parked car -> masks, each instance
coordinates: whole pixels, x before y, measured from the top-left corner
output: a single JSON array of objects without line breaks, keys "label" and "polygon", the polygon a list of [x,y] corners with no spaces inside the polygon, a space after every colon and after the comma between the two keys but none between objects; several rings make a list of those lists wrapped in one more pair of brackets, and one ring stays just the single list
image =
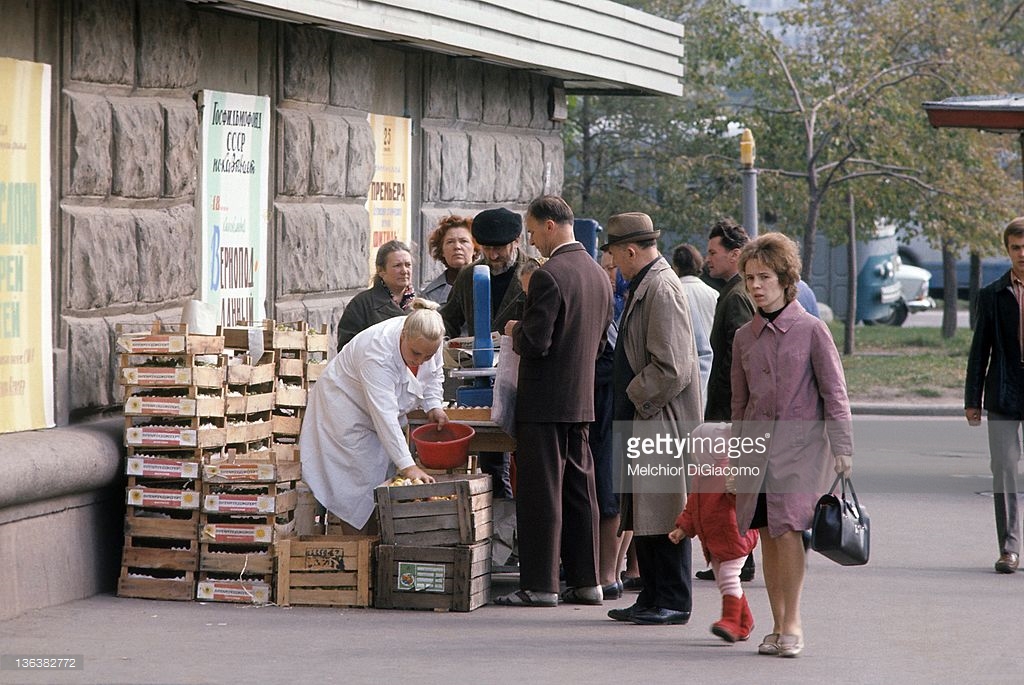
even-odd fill
[{"label": "parked car", "polygon": [[865,321],[866,324],[872,324],[902,326],[909,314],[928,310],[936,306],[935,300],[929,296],[929,290],[932,273],[926,269],[908,264],[904,264],[901,259],[897,256],[896,263],[895,277],[900,286],[901,292],[900,298],[892,303],[890,312],[887,316],[871,321]]}]

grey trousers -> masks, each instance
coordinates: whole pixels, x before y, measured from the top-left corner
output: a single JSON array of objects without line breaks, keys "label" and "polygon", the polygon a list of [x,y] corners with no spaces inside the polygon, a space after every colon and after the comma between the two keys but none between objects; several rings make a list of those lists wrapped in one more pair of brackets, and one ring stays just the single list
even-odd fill
[{"label": "grey trousers", "polygon": [[1021,429],[1024,421],[989,411],[987,420],[990,454],[990,465],[993,477],[993,496],[997,537],[1001,553],[1020,554],[1020,522],[1018,506],[1019,481],[1018,472],[1018,464],[1022,455]]}]

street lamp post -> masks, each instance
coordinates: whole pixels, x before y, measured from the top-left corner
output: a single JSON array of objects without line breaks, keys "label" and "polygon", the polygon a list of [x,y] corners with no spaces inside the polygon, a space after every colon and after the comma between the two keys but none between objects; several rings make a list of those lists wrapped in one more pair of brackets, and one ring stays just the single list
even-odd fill
[{"label": "street lamp post", "polygon": [[757,172],[754,167],[755,153],[755,141],[750,129],[745,127],[740,140],[740,159],[742,167],[740,172],[742,176],[742,224],[751,237],[757,236],[758,231],[757,184]]}]

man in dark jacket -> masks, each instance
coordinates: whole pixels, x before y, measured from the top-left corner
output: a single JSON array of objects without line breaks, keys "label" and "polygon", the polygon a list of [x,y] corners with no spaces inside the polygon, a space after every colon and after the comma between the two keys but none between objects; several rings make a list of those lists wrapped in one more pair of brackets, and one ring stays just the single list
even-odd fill
[{"label": "man in dark jacket", "polygon": [[[747,294],[738,264],[740,250],[750,239],[744,228],[731,219],[725,218],[715,223],[709,234],[708,251],[706,263],[709,277],[722,281],[709,339],[713,355],[712,365],[708,380],[704,419],[709,422],[730,422],[732,415],[731,369],[733,340],[738,329],[753,318],[753,305]],[[747,559],[741,572],[741,580],[748,581],[754,579],[755,563],[752,553]],[[712,569],[696,573],[698,579],[714,580]]]},{"label": "man in dark jacket", "polygon": [[496,604],[516,606],[556,606],[559,598],[559,559],[564,569],[567,588],[561,597],[564,603],[600,605],[604,599],[598,577],[598,512],[593,459],[588,443],[589,423],[594,420],[594,389],[595,363],[612,316],[611,286],[601,267],[574,238],[572,209],[560,197],[544,196],[530,203],[526,222],[532,243],[548,261],[532,274],[523,319],[505,326],[520,357],[516,409],[517,463],[517,524],[520,559],[520,590],[494,599]]},{"label": "man in dark jacket", "polygon": [[1020,549],[1020,523],[1018,509],[1018,466],[1022,453],[1021,433],[1024,422],[1024,217],[1018,217],[1009,223],[1003,233],[1004,244],[1011,261],[1011,270],[980,291],[977,308],[977,319],[968,360],[965,388],[965,416],[970,426],[978,426],[981,422],[982,406],[988,413],[988,431],[992,474],[996,529],[1001,554],[994,566],[997,573],[1013,573],[1018,568]]},{"label": "man in dark jacket", "polygon": [[[455,337],[474,334],[473,266],[486,264],[490,271],[491,316],[490,331],[502,331],[508,321],[521,319],[526,300],[519,276],[524,264],[531,259],[518,247],[522,228],[522,219],[519,214],[503,208],[483,210],[474,217],[471,230],[474,240],[479,244],[483,257],[462,269],[457,276],[447,301],[440,311],[445,324],[447,337]],[[481,472],[491,474],[495,498],[512,498],[510,476],[510,454],[498,452],[483,452],[478,455]]]}]

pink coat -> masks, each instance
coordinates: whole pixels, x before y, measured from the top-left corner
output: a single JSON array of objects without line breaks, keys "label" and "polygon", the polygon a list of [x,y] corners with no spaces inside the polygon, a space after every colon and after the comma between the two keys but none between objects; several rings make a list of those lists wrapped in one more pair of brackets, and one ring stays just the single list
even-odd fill
[{"label": "pink coat", "polygon": [[772,324],[756,313],[753,320],[739,329],[735,335],[731,373],[733,433],[756,439],[770,434],[770,446],[762,453],[745,451],[738,464],[751,467],[751,475],[737,479],[737,518],[741,534],[747,530],[752,519],[758,494],[763,489],[767,493],[769,534],[775,537],[787,531],[801,531],[810,528],[815,503],[834,477],[834,454],[853,455],[852,423],[845,379],[839,355],[829,329],[822,321],[807,313],[798,301],[791,301]]}]

